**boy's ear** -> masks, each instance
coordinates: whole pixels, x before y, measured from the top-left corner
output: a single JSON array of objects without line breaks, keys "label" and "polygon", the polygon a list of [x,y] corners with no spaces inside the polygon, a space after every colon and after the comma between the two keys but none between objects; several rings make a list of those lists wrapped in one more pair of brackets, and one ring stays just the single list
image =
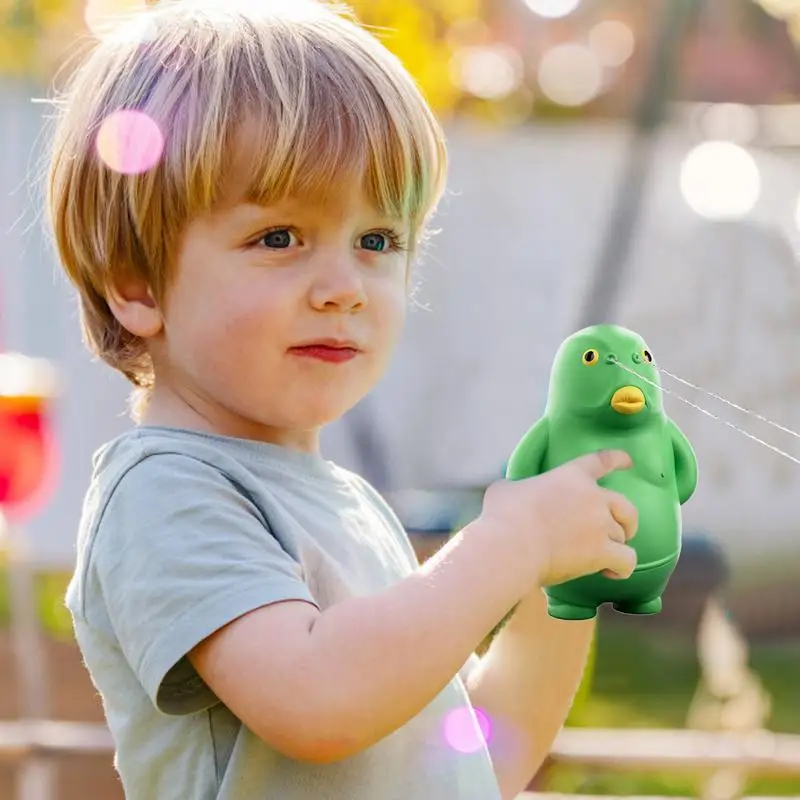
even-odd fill
[{"label": "boy's ear", "polygon": [[161,332],[163,325],[161,312],[150,288],[145,282],[137,279],[123,279],[107,287],[106,294],[106,300],[112,313],[122,326],[131,333],[141,338],[152,338]]}]

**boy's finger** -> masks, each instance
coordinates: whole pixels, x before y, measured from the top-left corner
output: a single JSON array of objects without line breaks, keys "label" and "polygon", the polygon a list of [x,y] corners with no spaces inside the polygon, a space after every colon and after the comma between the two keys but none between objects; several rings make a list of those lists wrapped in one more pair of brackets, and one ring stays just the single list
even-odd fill
[{"label": "boy's finger", "polygon": [[632,459],[626,452],[617,450],[602,450],[578,458],[573,463],[595,480],[598,480],[609,473],[619,469],[629,469],[632,465]]},{"label": "boy's finger", "polygon": [[627,535],[624,528],[612,518],[609,522],[609,527],[608,538],[612,541],[624,545],[627,541]]},{"label": "boy's finger", "polygon": [[607,566],[603,573],[617,579],[626,579],[630,577],[636,567],[637,561],[636,553],[631,547],[617,543],[618,542],[609,541],[606,548],[607,556]]},{"label": "boy's finger", "polygon": [[617,492],[607,491],[609,509],[614,519],[624,531],[626,542],[635,536],[638,526],[638,510],[627,498]]}]

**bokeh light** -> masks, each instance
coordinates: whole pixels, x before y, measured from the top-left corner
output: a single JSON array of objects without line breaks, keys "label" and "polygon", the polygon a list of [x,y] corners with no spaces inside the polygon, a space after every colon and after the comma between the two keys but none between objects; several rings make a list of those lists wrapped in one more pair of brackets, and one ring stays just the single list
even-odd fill
[{"label": "bokeh light", "polygon": [[58,380],[55,369],[45,360],[32,358],[15,353],[0,352],[0,397],[17,398],[50,398],[59,391]]},{"label": "bokeh light", "polygon": [[147,5],[146,0],[89,0],[84,11],[84,22],[91,33],[98,38],[102,38],[114,34],[121,23],[133,15],[146,9]]},{"label": "bokeh light", "polygon": [[507,97],[519,88],[523,79],[523,65],[519,54],[508,46],[493,46],[491,47],[470,47],[460,49],[454,57],[451,66],[453,80],[462,90],[482,99],[495,100]]},{"label": "bokeh light", "polygon": [[681,165],[680,186],[683,197],[689,207],[702,217],[716,220],[744,218],[753,209],[761,194],[761,176],[758,166],[750,153],[735,143],[724,141],[706,141],[690,151]]},{"label": "bokeh light", "polygon": [[111,169],[126,175],[139,174],[147,171],[159,163],[164,147],[164,139],[157,123],[144,113],[132,110],[122,110],[112,114],[103,122],[97,136],[96,145],[99,156]]},{"label": "bokeh light", "polygon": [[[477,752],[491,739],[491,723],[487,714],[479,708],[472,709],[465,707],[455,709],[447,714],[444,721],[444,735],[447,742],[451,747],[459,752],[467,754]],[[476,717],[478,725],[476,726]]]},{"label": "bokeh light", "polygon": [[584,105],[597,97],[603,86],[603,70],[596,56],[589,47],[578,43],[565,43],[553,47],[544,53],[539,65],[538,80],[540,89],[549,100],[560,105],[576,107]]},{"label": "bokeh light", "polygon": [[547,18],[555,19],[565,17],[575,11],[580,4],[580,0],[523,0],[529,9],[538,15]]},{"label": "bokeh light", "polygon": [[630,27],[621,21],[613,20],[605,20],[595,25],[588,34],[588,46],[598,60],[603,66],[614,68],[619,67],[626,63],[633,54],[635,46],[635,36]]}]

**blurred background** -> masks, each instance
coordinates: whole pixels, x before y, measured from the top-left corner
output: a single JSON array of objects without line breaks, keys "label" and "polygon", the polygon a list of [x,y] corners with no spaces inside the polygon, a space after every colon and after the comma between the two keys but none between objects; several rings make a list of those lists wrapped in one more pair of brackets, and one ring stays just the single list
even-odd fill
[{"label": "blurred background", "polygon": [[[584,685],[569,728],[701,729],[800,733],[800,449],[800,323],[800,0],[358,0],[350,4],[412,71],[447,128],[453,160],[449,190],[435,224],[439,231],[418,265],[413,310],[397,360],[378,390],[325,435],[325,454],[364,474],[384,492],[407,524],[423,559],[478,512],[485,485],[503,475],[506,458],[543,409],[551,360],[562,338],[587,323],[617,321],[646,337],[660,365],[687,383],[664,377],[664,386],[690,402],[668,395],[665,406],[697,450],[701,471],[699,490],[684,510],[686,548],[660,617],[641,620],[604,613]],[[102,15],[137,7],[132,0],[0,0],[0,350],[39,360],[27,363],[46,385],[54,367],[60,391],[44,404],[34,402],[42,392],[19,390],[20,361],[0,363],[0,501],[8,521],[6,565],[27,564],[0,594],[0,719],[39,714],[67,720],[101,721],[99,704],[80,664],[61,599],[73,564],[75,532],[95,448],[127,427],[125,381],[90,359],[80,340],[76,302],[59,271],[43,225],[38,174],[54,77],[78,40],[95,35]],[[729,770],[658,768],[622,771],[555,761],[536,782],[539,791],[734,797],[750,792],[800,797],[800,774],[760,778]],[[108,756],[61,759],[54,777],[58,798],[121,798]],[[19,762],[0,756],[0,799],[18,797]],[[29,482],[13,483],[24,459]],[[43,633],[31,637],[33,618]]]}]

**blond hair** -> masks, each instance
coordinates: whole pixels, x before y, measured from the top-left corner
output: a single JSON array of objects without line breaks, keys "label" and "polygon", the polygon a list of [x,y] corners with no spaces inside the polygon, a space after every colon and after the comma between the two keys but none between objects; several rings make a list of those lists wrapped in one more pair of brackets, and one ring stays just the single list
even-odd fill
[{"label": "blond hair", "polygon": [[[447,163],[443,132],[414,82],[397,59],[344,8],[307,0],[171,0],[150,7],[99,41],[71,77],[59,99],[47,176],[47,205],[59,259],[79,294],[84,338],[93,352],[148,393],[154,384],[153,366],[145,342],[120,326],[106,302],[108,288],[126,277],[144,280],[159,303],[168,289],[180,236],[188,221],[215,208],[244,137],[253,145],[254,161],[246,199],[266,204],[290,196],[332,195],[343,180],[359,177],[376,209],[406,221],[418,243],[443,191]],[[163,135],[163,150],[155,166],[137,174],[112,168],[100,158],[98,138],[105,120],[120,110],[143,112]]]}]

